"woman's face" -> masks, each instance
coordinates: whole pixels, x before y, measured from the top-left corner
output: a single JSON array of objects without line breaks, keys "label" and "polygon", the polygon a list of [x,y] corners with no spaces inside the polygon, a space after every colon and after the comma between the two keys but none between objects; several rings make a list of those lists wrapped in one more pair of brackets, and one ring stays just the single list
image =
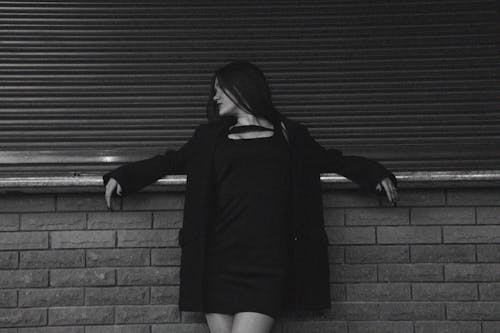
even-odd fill
[{"label": "woman's face", "polygon": [[216,79],[214,84],[215,94],[213,100],[217,103],[220,116],[224,116],[231,115],[237,116],[239,112],[237,105],[232,101],[224,90],[222,90],[218,83],[218,80]]}]

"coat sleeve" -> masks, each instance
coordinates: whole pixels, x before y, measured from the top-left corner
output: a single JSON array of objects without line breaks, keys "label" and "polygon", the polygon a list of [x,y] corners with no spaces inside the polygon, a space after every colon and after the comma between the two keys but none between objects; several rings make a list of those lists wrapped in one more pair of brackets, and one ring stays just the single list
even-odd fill
[{"label": "coat sleeve", "polygon": [[196,142],[200,126],[196,128],[193,135],[183,146],[176,150],[169,149],[162,154],[143,160],[138,161],[125,164],[103,175],[103,182],[105,186],[110,178],[114,178],[120,185],[122,189],[122,196],[136,192],[166,175],[173,174],[186,174],[187,163],[190,156],[193,152],[193,148]]},{"label": "coat sleeve", "polygon": [[363,189],[376,194],[385,195],[385,191],[377,192],[376,187],[381,181],[387,177],[391,179],[396,187],[397,185],[397,180],[393,173],[388,170],[380,163],[374,160],[360,156],[349,156],[345,155],[339,150],[333,148],[327,149],[322,146],[312,137],[304,125],[306,148],[308,152],[318,164],[321,173],[333,172],[341,175],[358,184]]}]

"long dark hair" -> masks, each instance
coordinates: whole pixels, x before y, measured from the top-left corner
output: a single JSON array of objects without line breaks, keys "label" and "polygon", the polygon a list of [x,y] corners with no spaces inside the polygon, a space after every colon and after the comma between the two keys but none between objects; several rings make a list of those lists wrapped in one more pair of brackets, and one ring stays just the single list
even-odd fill
[{"label": "long dark hair", "polygon": [[275,129],[281,129],[280,123],[285,117],[276,110],[272,102],[270,90],[266,79],[263,72],[255,65],[249,62],[241,61],[232,62],[218,69],[215,73],[211,82],[209,98],[207,106],[207,117],[210,122],[220,118],[217,105],[213,100],[215,93],[214,85],[216,78],[220,88],[224,91],[229,93],[228,95],[239,108],[257,117],[264,118],[273,124]]}]

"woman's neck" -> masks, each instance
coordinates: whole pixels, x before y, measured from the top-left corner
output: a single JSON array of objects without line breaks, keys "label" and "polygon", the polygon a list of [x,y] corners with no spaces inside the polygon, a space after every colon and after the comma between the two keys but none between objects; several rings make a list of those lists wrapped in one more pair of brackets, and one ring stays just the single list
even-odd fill
[{"label": "woman's neck", "polygon": [[233,126],[255,125],[267,127],[273,127],[271,123],[267,120],[262,118],[258,118],[254,116],[239,116],[241,117],[237,117],[237,121]]}]

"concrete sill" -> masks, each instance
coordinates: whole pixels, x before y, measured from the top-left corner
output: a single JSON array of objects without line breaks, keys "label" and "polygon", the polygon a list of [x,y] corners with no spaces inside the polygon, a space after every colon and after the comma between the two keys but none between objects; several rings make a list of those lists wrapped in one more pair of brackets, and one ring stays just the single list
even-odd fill
[{"label": "concrete sill", "polygon": [[[101,175],[83,175],[61,176],[53,175],[55,176],[22,176],[14,177],[0,176],[0,193],[54,193],[103,192],[103,187]],[[494,187],[500,185],[500,170],[487,170],[485,171],[425,171],[399,172],[395,173],[399,184],[399,188],[420,188],[479,187]],[[186,183],[186,175],[171,175],[163,178],[143,190],[148,191],[183,191]],[[321,180],[324,188],[357,188],[354,184],[344,177],[331,173],[326,174],[321,174]]]}]

